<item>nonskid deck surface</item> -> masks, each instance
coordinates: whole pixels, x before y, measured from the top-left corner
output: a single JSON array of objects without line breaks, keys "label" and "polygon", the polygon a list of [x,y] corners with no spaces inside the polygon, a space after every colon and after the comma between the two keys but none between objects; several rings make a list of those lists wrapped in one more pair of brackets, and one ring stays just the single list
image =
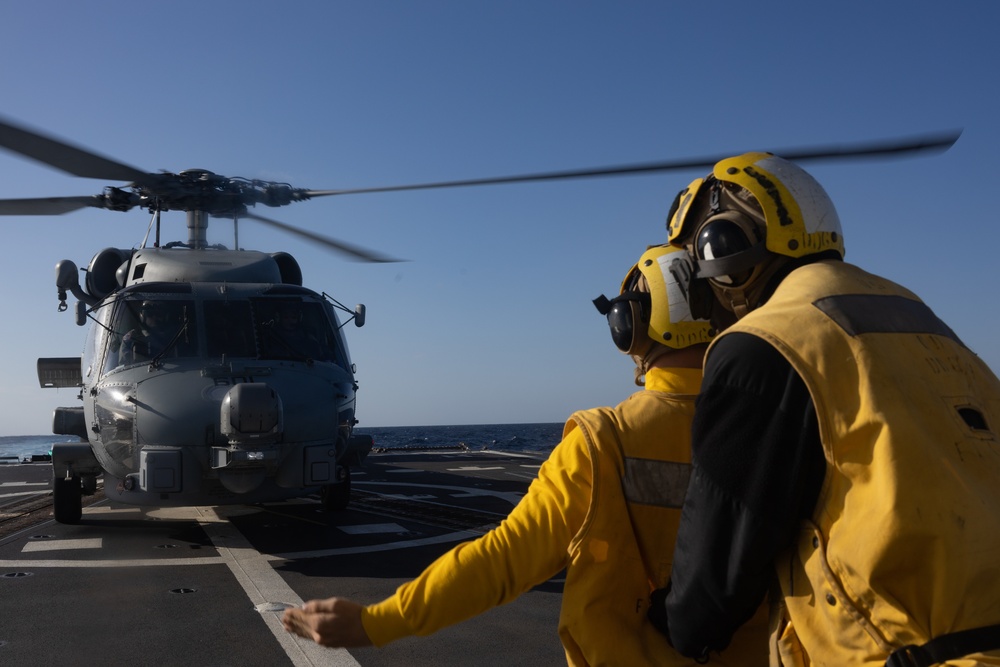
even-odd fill
[{"label": "nonskid deck surface", "polygon": [[[290,636],[279,627],[282,608],[308,599],[342,595],[366,603],[378,601],[458,542],[476,537],[501,521],[524,493],[542,459],[509,453],[434,450],[372,453],[364,467],[353,471],[351,505],[343,512],[324,514],[317,497],[260,506],[142,509],[114,502],[114,491],[85,509],[79,525],[61,525],[51,520],[51,509],[34,511],[32,524],[0,534],[0,664],[211,665],[565,665],[557,630],[562,581],[558,576],[512,603],[430,637],[402,640],[381,649],[330,650]],[[43,464],[0,466],[0,518],[16,514],[11,505],[51,498],[51,468]]]}]

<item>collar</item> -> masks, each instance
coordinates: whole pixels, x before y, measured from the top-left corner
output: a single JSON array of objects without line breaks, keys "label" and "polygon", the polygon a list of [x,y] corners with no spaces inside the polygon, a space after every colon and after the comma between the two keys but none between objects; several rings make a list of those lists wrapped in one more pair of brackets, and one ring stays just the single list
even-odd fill
[{"label": "collar", "polygon": [[649,369],[645,376],[645,389],[676,394],[699,394],[703,371],[699,368],[679,368],[671,367],[663,368],[658,367]]}]

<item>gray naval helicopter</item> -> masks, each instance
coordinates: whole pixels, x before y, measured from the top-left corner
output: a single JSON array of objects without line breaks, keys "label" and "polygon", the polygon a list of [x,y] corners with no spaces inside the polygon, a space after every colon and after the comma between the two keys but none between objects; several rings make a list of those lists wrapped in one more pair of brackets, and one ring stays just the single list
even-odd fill
[{"label": "gray naval helicopter", "polygon": [[[329,295],[304,287],[300,267],[291,254],[238,249],[238,219],[251,218],[307,238],[362,261],[391,261],[380,255],[252,214],[247,208],[256,204],[279,206],[323,194],[283,184],[223,177],[205,170],[149,174],[12,124],[0,122],[0,146],[79,176],[130,181],[128,188],[108,187],[99,196],[0,200],[0,215],[53,215],[91,206],[124,212],[136,207],[150,211],[156,239],[135,249],[106,248],[96,253],[80,279],[77,265],[67,258],[55,266],[60,310],[67,310],[68,293],[76,297],[76,325],[91,323],[82,356],[38,359],[38,376],[41,387],[79,387],[81,405],[55,409],[52,432],[80,439],[52,445],[54,516],[61,523],[77,523],[82,516],[82,494],[94,494],[100,474],[108,497],[128,504],[161,506],[214,505],[276,501],[319,491],[325,510],[344,509],[350,497],[350,467],[361,464],[373,446],[370,436],[354,434],[357,383],[343,327],[350,321],[360,328],[366,319],[363,304],[351,311]],[[161,213],[170,210],[187,212],[188,240],[160,244]],[[207,243],[208,217],[232,219],[235,250]]]},{"label": "gray naval helicopter", "polygon": [[[250,212],[257,204],[275,207],[323,196],[638,174],[690,169],[708,169],[728,155],[523,175],[343,190],[305,190],[282,183],[224,177],[205,170],[148,173],[0,119],[0,147],[77,176],[131,183],[90,196],[0,200],[0,215],[57,215],[88,207],[127,212],[135,207],[150,212],[154,240],[135,249],[105,248],[93,256],[80,285],[77,265],[66,259],[55,265],[60,310],[67,310],[67,292],[76,297],[76,324],[91,324],[82,356],[38,359],[38,376],[41,387],[79,387],[81,405],[55,409],[52,432],[79,438],[52,447],[54,517],[61,523],[77,523],[82,515],[82,495],[95,493],[98,476],[103,475],[105,494],[117,502],[149,506],[249,504],[277,501],[319,492],[324,509],[332,511],[348,506],[352,466],[361,465],[372,448],[372,437],[354,433],[357,384],[344,333],[345,324],[364,325],[366,308],[360,304],[352,311],[328,295],[303,287],[300,266],[290,254],[239,249],[238,220],[248,218],[299,236],[356,259],[373,263],[397,260]],[[887,142],[772,151],[792,161],[889,156],[951,147],[960,131]],[[160,244],[161,212],[186,211],[188,240]],[[208,217],[228,219],[233,222],[233,249],[207,243]]]}]

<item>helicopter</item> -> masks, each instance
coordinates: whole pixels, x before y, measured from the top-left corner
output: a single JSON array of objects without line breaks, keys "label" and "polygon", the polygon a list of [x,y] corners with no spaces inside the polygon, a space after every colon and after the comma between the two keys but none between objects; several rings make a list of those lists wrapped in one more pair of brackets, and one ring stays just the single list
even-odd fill
[{"label": "helicopter", "polygon": [[[105,188],[98,195],[0,200],[0,215],[58,215],[89,207],[121,212],[141,209],[152,215],[146,237],[135,249],[105,248],[97,252],[82,273],[71,259],[56,263],[58,310],[68,310],[68,293],[76,298],[75,323],[89,328],[81,356],[40,358],[36,370],[42,388],[79,388],[79,405],[55,408],[52,433],[77,437],[77,441],[52,444],[54,518],[61,523],[75,524],[82,518],[82,497],[96,491],[98,477],[103,475],[105,494],[118,502],[146,507],[269,503],[318,492],[324,511],[338,511],[349,505],[351,468],[362,464],[374,446],[371,436],[355,433],[357,381],[344,330],[349,321],[361,328],[367,316],[363,303],[351,310],[329,295],[303,286],[301,267],[291,254],[240,249],[238,232],[240,219],[249,219],[313,241],[333,251],[363,262],[394,262],[390,257],[257,214],[255,206],[277,207],[326,196],[624,175],[712,167],[722,156],[510,176],[339,190],[307,190],[284,183],[221,176],[205,169],[149,173],[0,118],[0,147],[76,176],[129,183]],[[791,161],[873,157],[948,149],[960,131],[880,143],[773,151]],[[188,240],[161,243],[161,214],[170,211],[186,212]],[[233,248],[207,242],[208,218],[232,220]]]}]

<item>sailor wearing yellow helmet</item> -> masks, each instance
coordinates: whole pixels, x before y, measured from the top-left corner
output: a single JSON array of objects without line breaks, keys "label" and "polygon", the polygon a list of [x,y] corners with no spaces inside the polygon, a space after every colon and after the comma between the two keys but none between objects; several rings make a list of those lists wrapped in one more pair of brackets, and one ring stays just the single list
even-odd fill
[{"label": "sailor wearing yellow helmet", "polygon": [[[565,425],[563,438],[540,469],[526,495],[499,527],[479,539],[459,545],[431,564],[417,579],[401,586],[393,597],[366,607],[339,597],[307,602],[302,609],[286,610],[283,621],[287,630],[328,646],[379,646],[410,635],[427,635],[505,603],[565,570],[565,583],[558,630],[569,665],[694,665],[693,661],[678,654],[647,619],[651,591],[667,583],[682,499],[690,471],[690,425],[701,377],[701,362],[712,334],[709,322],[693,320],[670,268],[686,254],[666,245],[649,248],[625,277],[619,296],[594,300],[600,312],[606,315],[616,347],[636,360],[636,381],[646,387],[616,407],[576,411]],[[719,664],[759,665],[767,660],[766,611],[740,631]]]},{"label": "sailor wearing yellow helmet", "polygon": [[772,620],[771,665],[1000,665],[1000,380],[914,293],[845,262],[840,220],[825,190],[802,168],[768,153],[750,153],[722,161],[678,195],[667,222],[670,243],[687,248],[690,263],[675,275],[686,287],[691,309],[723,329],[710,346],[692,431],[693,471],[683,510],[669,587],[655,593],[651,618],[682,654],[700,658],[722,649],[775,583],[780,603]]}]

